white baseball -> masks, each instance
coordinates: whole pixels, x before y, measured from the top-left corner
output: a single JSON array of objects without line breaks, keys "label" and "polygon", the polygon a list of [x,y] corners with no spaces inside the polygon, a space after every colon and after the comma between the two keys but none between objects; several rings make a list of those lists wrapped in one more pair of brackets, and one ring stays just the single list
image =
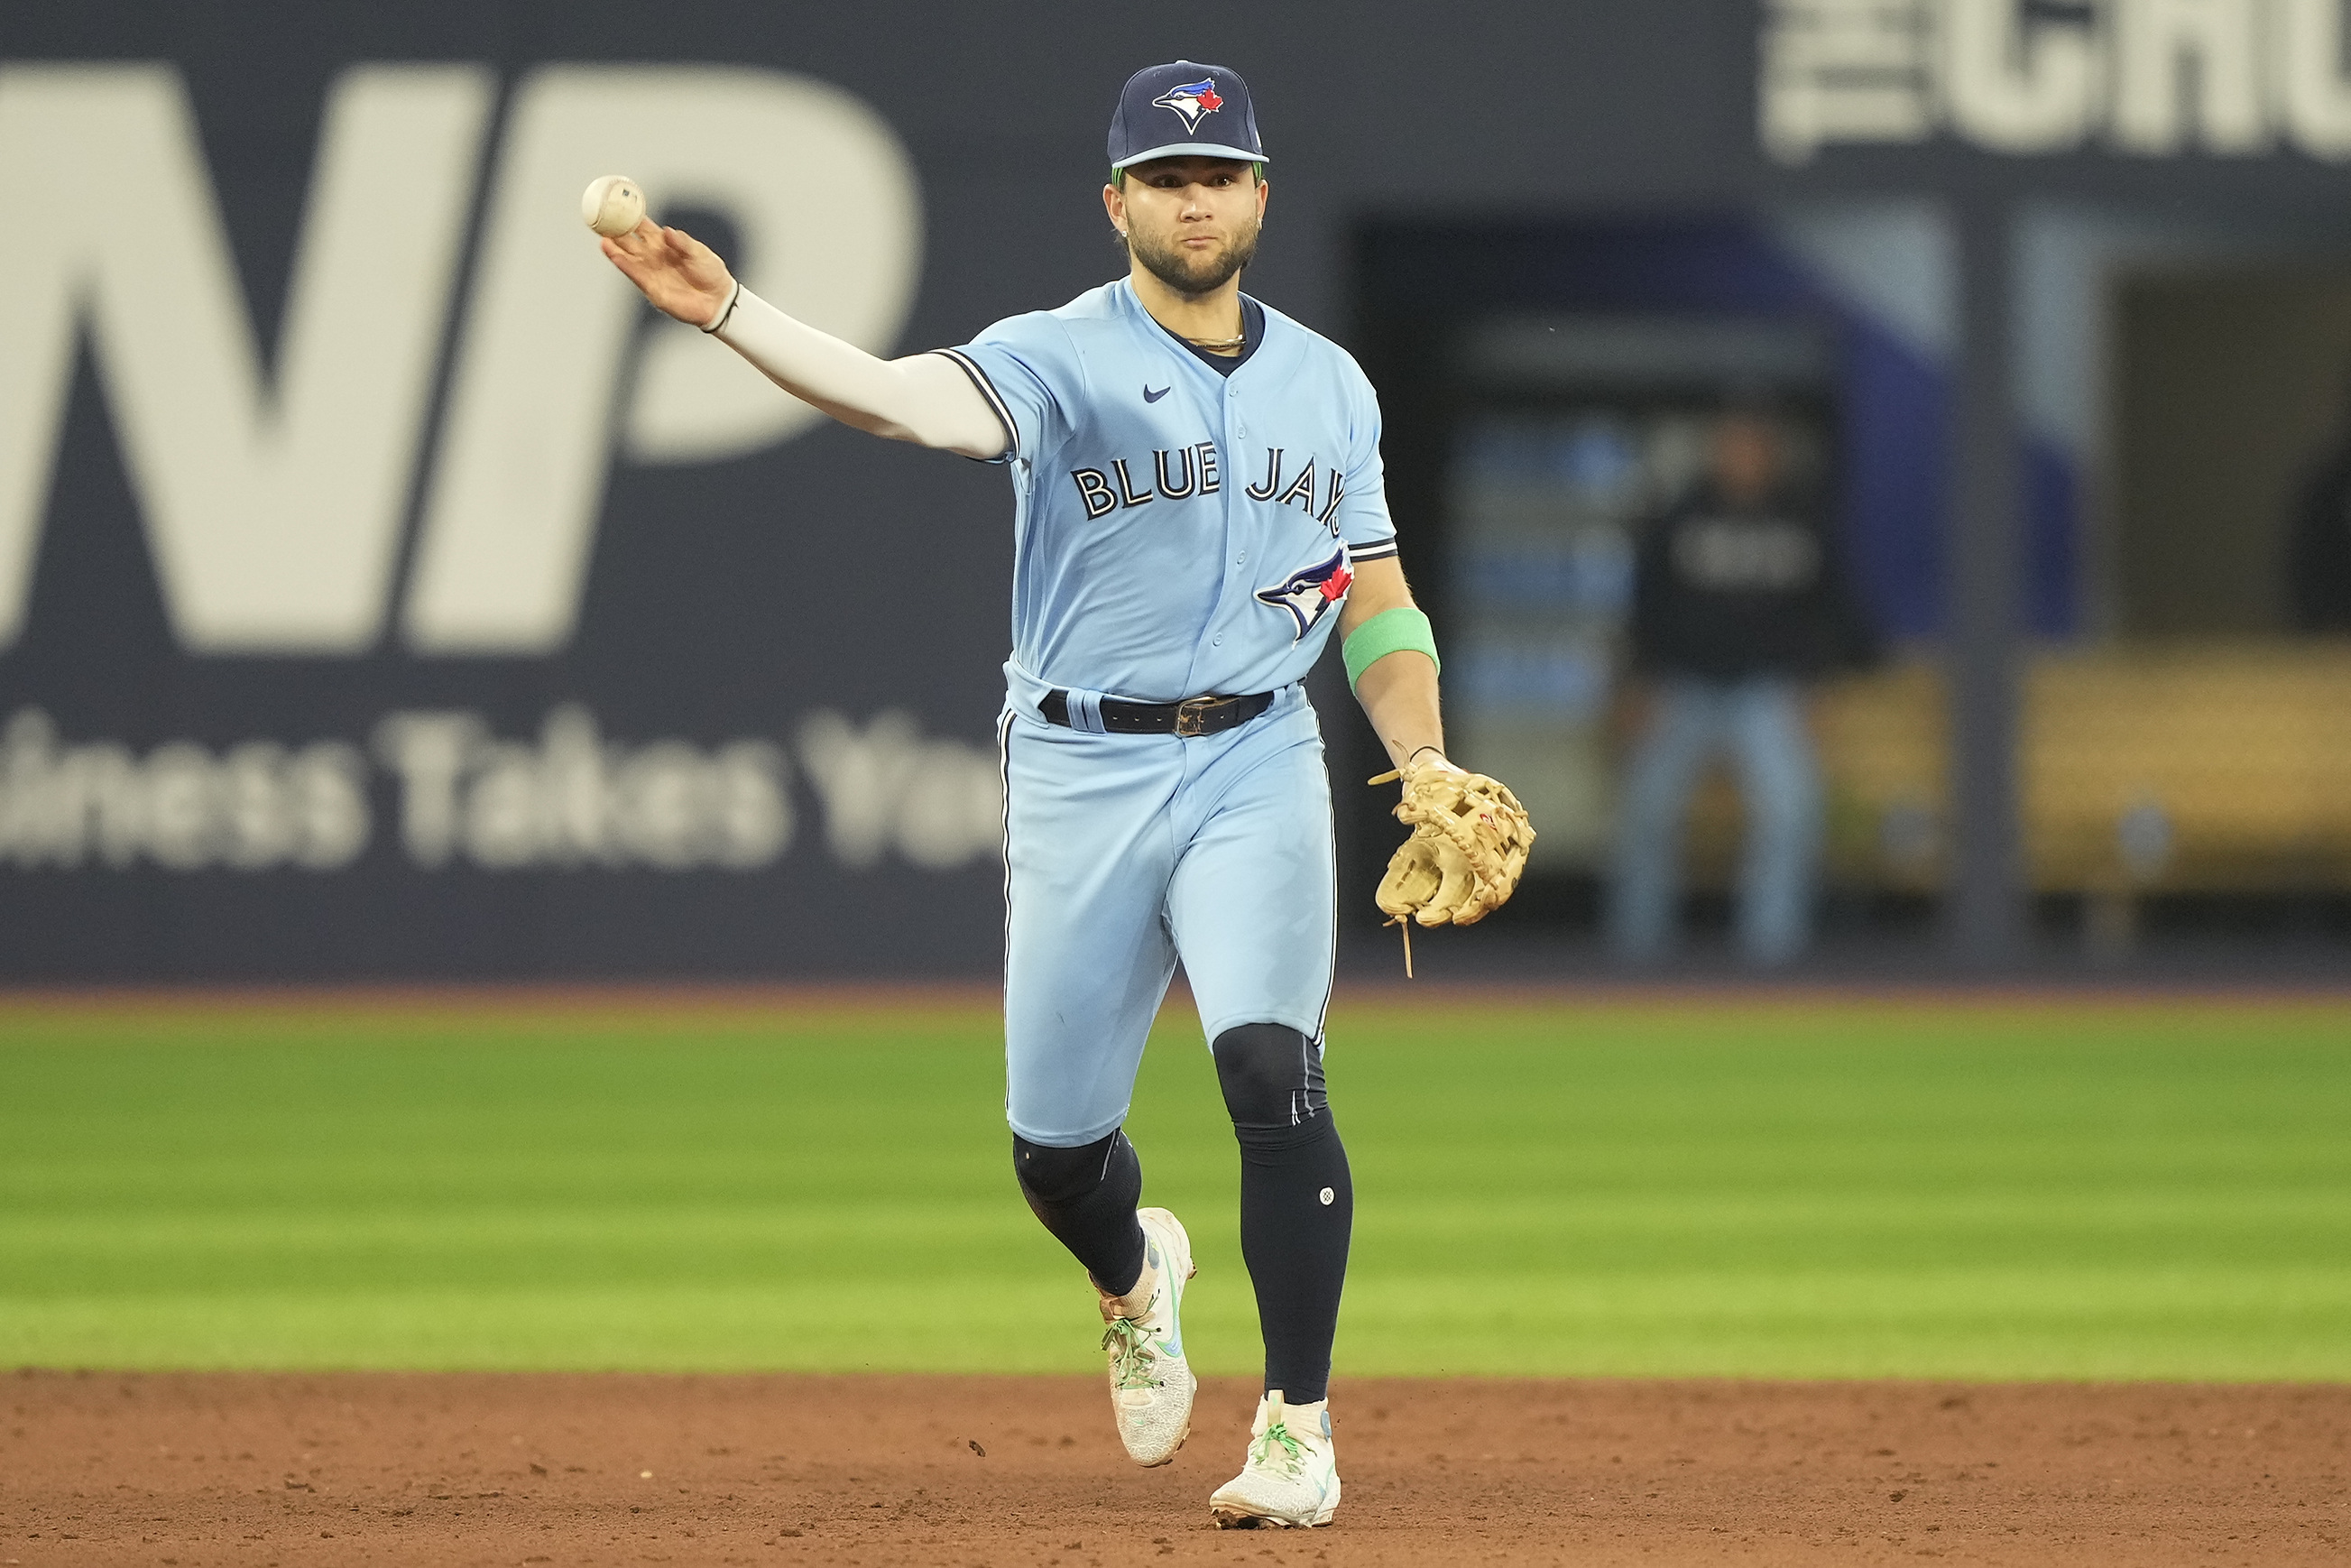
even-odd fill
[{"label": "white baseball", "polygon": [[588,226],[602,236],[617,237],[632,232],[645,216],[646,204],[638,183],[625,176],[609,175],[595,180],[586,189],[581,199],[581,214]]}]

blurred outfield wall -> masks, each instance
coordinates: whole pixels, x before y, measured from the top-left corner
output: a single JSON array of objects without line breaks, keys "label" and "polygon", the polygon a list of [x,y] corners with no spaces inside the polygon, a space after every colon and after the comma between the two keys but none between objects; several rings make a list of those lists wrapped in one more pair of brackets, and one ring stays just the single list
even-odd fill
[{"label": "blurred outfield wall", "polygon": [[[998,931],[993,727],[1011,544],[1000,472],[831,429],[686,329],[649,318],[577,224],[576,193],[594,173],[628,172],[787,308],[881,352],[962,341],[999,316],[1056,304],[1121,269],[1095,204],[1105,112],[1127,71],[1179,54],[1242,68],[1259,95],[1278,195],[1253,292],[1363,350],[1349,239],[1375,223],[1637,210],[1735,213],[1800,198],[1979,191],[2080,202],[2160,200],[2206,224],[2342,204],[2351,109],[2335,0],[2022,6],[2009,0],[1647,0],[1642,5],[1195,6],[1166,21],[1069,5],[87,5],[12,15],[0,47],[0,158],[46,243],[0,253],[0,978],[984,972]],[[1341,769],[1365,741],[1335,682],[1322,706]],[[1378,372],[1393,402],[1415,369],[1390,354]]]}]

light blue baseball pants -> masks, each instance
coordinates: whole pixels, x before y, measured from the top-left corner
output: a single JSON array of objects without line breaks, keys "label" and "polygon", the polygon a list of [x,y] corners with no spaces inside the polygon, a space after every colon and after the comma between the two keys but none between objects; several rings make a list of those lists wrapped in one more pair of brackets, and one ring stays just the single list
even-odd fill
[{"label": "light blue baseball pants", "polygon": [[1244,1023],[1280,1023],[1320,1041],[1332,977],[1335,892],[1329,785],[1317,716],[1295,685],[1254,720],[1212,737],[1096,735],[1050,725],[1017,701],[1000,725],[1007,789],[1007,1114],[1012,1130],[1031,1143],[1071,1148],[1104,1137],[1125,1121],[1146,1036],[1180,958],[1207,1040]]}]

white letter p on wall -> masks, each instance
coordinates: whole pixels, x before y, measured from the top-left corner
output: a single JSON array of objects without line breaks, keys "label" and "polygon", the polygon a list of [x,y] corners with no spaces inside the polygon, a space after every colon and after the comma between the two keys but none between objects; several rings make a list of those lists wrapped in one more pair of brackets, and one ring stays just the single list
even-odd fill
[{"label": "white letter p on wall", "polygon": [[887,350],[902,328],[918,279],[919,203],[911,161],[888,124],[852,94],[806,77],[757,68],[547,66],[524,78],[510,109],[435,474],[431,481],[402,631],[416,652],[453,655],[552,653],[571,638],[617,433],[637,461],[707,463],[781,441],[821,417],[690,328],[664,321],[647,340],[633,409],[616,407],[628,347],[645,308],[579,219],[578,193],[597,175],[622,172],[643,183],[656,219],[684,205],[723,209],[736,224],[746,255],[728,258],[747,284],[816,326],[872,351]]}]

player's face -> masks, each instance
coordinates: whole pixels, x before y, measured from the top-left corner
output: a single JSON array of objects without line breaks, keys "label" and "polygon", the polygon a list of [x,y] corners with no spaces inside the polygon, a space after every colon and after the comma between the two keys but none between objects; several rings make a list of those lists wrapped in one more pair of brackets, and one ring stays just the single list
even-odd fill
[{"label": "player's face", "polygon": [[1186,295],[1206,295],[1222,287],[1250,263],[1257,247],[1268,188],[1255,178],[1249,164],[1238,161],[1188,156],[1157,160],[1129,169],[1123,186],[1105,187],[1105,203],[1113,224],[1124,230],[1133,256],[1169,288]]}]

